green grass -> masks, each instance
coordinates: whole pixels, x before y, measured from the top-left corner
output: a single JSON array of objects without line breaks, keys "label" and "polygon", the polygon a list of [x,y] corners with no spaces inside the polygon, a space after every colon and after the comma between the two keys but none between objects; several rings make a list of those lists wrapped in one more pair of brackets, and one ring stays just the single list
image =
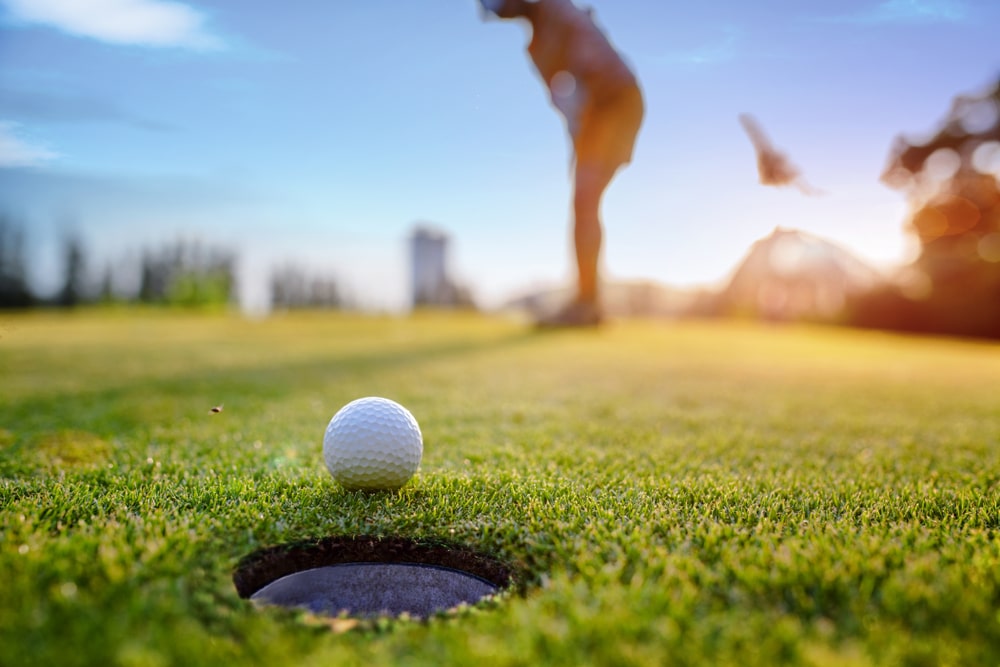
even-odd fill
[{"label": "green grass", "polygon": [[[720,324],[619,323],[601,331],[536,334],[513,322],[470,316],[427,315],[404,319],[306,315],[249,322],[236,317],[85,312],[0,317],[0,665],[374,665],[378,664],[997,665],[1000,653],[1000,346],[835,330]],[[240,558],[261,547],[330,535],[401,536],[463,544],[491,554],[515,567],[516,588],[499,599],[425,621],[378,621],[339,633],[301,612],[256,609],[237,595],[230,577]],[[382,394],[410,407],[425,433],[425,455],[419,475],[398,494],[348,493],[337,487],[321,464],[321,435],[330,416],[349,399]]]}]

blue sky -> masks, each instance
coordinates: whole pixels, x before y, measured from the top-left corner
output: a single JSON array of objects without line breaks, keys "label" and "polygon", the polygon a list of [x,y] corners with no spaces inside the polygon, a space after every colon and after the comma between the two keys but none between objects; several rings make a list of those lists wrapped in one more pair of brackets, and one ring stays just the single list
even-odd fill
[{"label": "blue sky", "polygon": [[[564,131],[525,55],[526,31],[517,23],[481,20],[474,0],[347,0],[274,3],[255,0],[0,0],[0,211],[29,225],[36,281],[50,288],[58,279],[55,247],[66,229],[85,237],[95,264],[119,260],[142,247],[184,237],[238,248],[249,300],[260,300],[270,265],[289,260],[334,274],[364,303],[392,308],[404,302],[407,285],[405,238],[415,221],[429,221],[453,234],[453,269],[487,305],[533,285],[557,283],[570,277],[568,148]],[[596,17],[640,76],[648,109],[632,165],[620,174],[605,197],[605,271],[613,279],[649,278],[681,286],[722,281],[751,243],[781,224],[830,238],[881,267],[904,261],[913,247],[903,229],[906,201],[877,181],[894,136],[932,130],[956,94],[978,91],[1000,75],[995,26],[1000,25],[1000,4],[994,0],[705,1],[593,0]],[[736,117],[749,111],[825,196],[806,197],[794,189],[764,188],[757,183],[754,155]]]}]

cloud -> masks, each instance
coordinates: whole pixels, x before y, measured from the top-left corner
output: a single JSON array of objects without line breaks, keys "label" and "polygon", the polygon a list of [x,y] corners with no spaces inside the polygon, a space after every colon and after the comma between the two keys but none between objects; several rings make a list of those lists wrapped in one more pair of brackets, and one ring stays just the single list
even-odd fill
[{"label": "cloud", "polygon": [[867,24],[934,23],[959,23],[969,18],[969,13],[965,4],[960,0],[885,0],[879,4],[854,13],[830,18],[834,21]]},{"label": "cloud", "polygon": [[39,91],[15,90],[4,90],[0,87],[0,116],[28,121],[32,123],[116,123],[151,131],[168,131],[172,129],[169,124],[134,115],[110,100],[66,92],[55,93]]},{"label": "cloud", "polygon": [[215,50],[223,47],[222,40],[208,31],[204,25],[206,17],[200,12],[187,5],[167,0],[0,0],[15,19],[31,24],[46,25],[71,34],[114,44],[185,48],[200,50]]},{"label": "cloud", "polygon": [[42,146],[32,144],[16,136],[15,131],[17,126],[13,123],[0,121],[0,168],[11,168],[39,166],[58,157],[58,154]]}]

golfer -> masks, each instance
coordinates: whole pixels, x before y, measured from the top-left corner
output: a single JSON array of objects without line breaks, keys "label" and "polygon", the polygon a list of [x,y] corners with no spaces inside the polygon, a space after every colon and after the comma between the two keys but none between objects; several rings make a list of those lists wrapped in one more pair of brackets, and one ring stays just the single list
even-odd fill
[{"label": "golfer", "polygon": [[485,12],[503,19],[522,19],[530,24],[531,36],[528,53],[548,90],[552,103],[564,118],[573,144],[573,227],[578,279],[576,297],[559,311],[544,316],[538,324],[556,326],[583,326],[599,324],[603,318],[599,292],[598,264],[602,240],[600,206],[603,193],[620,167],[629,163],[644,111],[642,95],[635,75],[594,22],[592,10],[579,8],[570,0],[479,0]]}]

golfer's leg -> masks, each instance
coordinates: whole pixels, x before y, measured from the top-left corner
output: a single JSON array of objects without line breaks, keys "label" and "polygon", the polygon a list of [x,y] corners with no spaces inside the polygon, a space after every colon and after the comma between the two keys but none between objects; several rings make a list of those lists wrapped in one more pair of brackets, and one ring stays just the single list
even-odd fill
[{"label": "golfer's leg", "polygon": [[578,302],[597,305],[598,301],[598,266],[602,240],[602,227],[599,213],[602,196],[616,170],[597,163],[578,163],[576,167],[574,190],[574,237],[578,277]]}]

